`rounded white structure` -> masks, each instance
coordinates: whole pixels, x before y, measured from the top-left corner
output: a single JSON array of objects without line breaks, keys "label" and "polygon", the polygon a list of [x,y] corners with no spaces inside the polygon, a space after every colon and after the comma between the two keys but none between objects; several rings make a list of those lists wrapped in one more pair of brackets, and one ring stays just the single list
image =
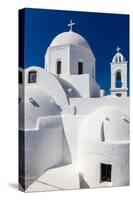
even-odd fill
[{"label": "rounded white structure", "polygon": [[103,107],[94,112],[84,119],[80,128],[79,137],[79,158],[78,163],[79,171],[82,175],[87,183],[89,187],[117,186],[129,184],[129,153],[128,155],[129,149],[129,120],[127,115],[121,110],[114,107]]},{"label": "rounded white structure", "polygon": [[80,46],[86,48],[90,48],[90,47],[88,43],[81,35],[77,33],[72,31],[67,31],[69,32],[64,32],[56,36],[53,40],[50,45],[50,47],[64,45],[72,44],[73,45]]}]

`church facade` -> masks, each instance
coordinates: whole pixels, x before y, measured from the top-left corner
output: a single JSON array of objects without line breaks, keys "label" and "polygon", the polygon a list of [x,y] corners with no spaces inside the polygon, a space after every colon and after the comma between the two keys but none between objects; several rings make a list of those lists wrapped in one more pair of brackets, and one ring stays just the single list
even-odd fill
[{"label": "church facade", "polygon": [[118,47],[110,65],[111,86],[110,91],[110,95],[106,95],[104,90],[102,90],[96,80],[96,59],[90,46],[86,40],[79,34],[72,30],[73,22],[71,21],[69,25],[70,29],[68,32],[64,32],[56,36],[47,49],[45,56],[45,64],[44,68],[33,66],[19,70],[19,107],[20,111],[19,122],[20,120],[19,129],[20,139],[24,137],[24,142],[20,148],[20,154],[24,154],[23,166],[25,170],[20,169],[20,185],[27,191],[38,191],[57,190],[117,186],[129,185],[129,101],[127,83],[127,62]]}]

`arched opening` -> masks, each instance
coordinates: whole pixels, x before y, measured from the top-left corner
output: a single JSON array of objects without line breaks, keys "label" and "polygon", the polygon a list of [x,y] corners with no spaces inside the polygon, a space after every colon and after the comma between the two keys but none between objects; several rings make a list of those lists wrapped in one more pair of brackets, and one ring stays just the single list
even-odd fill
[{"label": "arched opening", "polygon": [[122,87],[121,75],[121,71],[117,71],[115,75],[115,87],[118,88]]},{"label": "arched opening", "polygon": [[83,62],[79,61],[78,64],[78,74],[83,74]]},{"label": "arched opening", "polygon": [[61,60],[58,60],[56,66],[56,71],[57,75],[60,75],[61,73]]},{"label": "arched opening", "polygon": [[102,122],[101,131],[101,141],[104,142],[105,140],[104,125],[104,122]]},{"label": "arched opening", "polygon": [[119,58],[119,62],[122,62],[121,57],[120,55]]}]

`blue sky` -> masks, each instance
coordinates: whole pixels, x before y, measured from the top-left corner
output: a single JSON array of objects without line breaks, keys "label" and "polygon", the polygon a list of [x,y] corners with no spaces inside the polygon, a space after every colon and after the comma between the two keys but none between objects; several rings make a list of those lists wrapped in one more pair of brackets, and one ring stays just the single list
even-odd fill
[{"label": "blue sky", "polygon": [[[105,89],[106,93],[109,94],[110,84],[110,63],[113,57],[116,52],[116,47],[119,46],[123,54],[128,62],[129,60],[129,15],[113,14],[92,13],[86,12],[64,11],[53,10],[35,9],[31,9],[27,8],[23,11],[25,17],[20,19],[21,32],[20,37],[22,40],[22,34],[21,36],[23,30],[22,23],[24,23],[24,60],[22,55],[19,62],[19,67],[27,67],[33,65],[43,67],[44,65],[44,56],[47,48],[56,35],[62,32],[68,31],[69,29],[67,25],[71,18],[75,23],[75,25],[72,30],[82,35],[89,43],[96,58],[96,79],[101,88]],[[20,49],[23,45],[23,39],[20,43]],[[128,63],[128,69],[129,67],[129,62]],[[128,75],[129,78],[129,72]],[[129,88],[129,82],[128,85]]]}]

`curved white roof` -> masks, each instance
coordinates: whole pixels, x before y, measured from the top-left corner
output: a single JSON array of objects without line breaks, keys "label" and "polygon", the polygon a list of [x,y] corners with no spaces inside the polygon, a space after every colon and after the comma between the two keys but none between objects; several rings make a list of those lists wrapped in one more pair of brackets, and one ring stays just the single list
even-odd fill
[{"label": "curved white roof", "polygon": [[[51,116],[56,115],[60,115],[61,111],[61,108],[57,105],[52,97],[42,90],[37,87],[36,88],[32,87],[29,87],[25,89],[25,105],[23,102],[23,100],[20,93],[19,104],[20,112],[19,112],[21,119],[25,114],[25,128],[28,129],[35,129],[37,126],[37,121],[39,117]],[[23,124],[20,124],[20,128],[24,129],[23,128]],[[23,123],[23,120],[21,120],[19,121]],[[21,93],[21,91],[19,92]],[[22,93],[22,97],[23,95]],[[23,108],[24,105],[24,109]],[[26,113],[23,113],[24,112]],[[23,91],[22,92],[23,93]]]},{"label": "curved white roof", "polygon": [[58,80],[62,87],[68,99],[69,98],[80,98],[81,96],[79,92],[78,92],[74,86],[67,81],[57,76],[56,77],[57,81]]},{"label": "curved white roof", "polygon": [[80,134],[81,135],[80,139],[79,139],[82,144],[82,146],[88,145],[88,143],[93,142],[99,143],[100,142],[114,143],[119,142],[128,141],[129,139],[129,119],[127,115],[121,110],[115,107],[111,106],[106,106],[97,110],[88,116],[86,116],[81,126],[79,135]]},{"label": "curved white roof", "polygon": [[116,53],[112,60],[113,63],[118,63],[126,61],[125,60],[124,56],[119,52],[117,53]]},{"label": "curved white roof", "polygon": [[86,48],[90,48],[90,47],[87,41],[79,34],[72,31],[67,31],[69,32],[64,32],[60,34],[55,37],[50,45],[51,47],[56,46],[63,45],[72,44],[78,46],[84,47]]}]

